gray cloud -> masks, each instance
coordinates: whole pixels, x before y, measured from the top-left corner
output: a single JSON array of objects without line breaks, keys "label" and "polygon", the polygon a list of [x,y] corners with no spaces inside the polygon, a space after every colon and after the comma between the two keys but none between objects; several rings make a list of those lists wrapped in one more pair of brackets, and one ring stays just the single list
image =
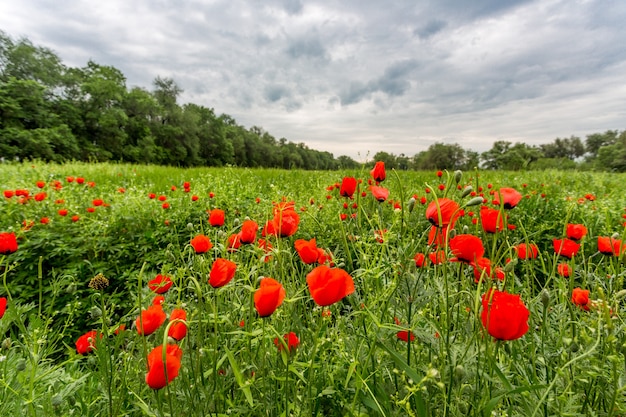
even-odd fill
[{"label": "gray cloud", "polygon": [[0,3],[0,28],[13,37],[26,36],[35,44],[52,48],[68,66],[83,67],[89,59],[118,68],[127,76],[129,86],[150,87],[155,76],[173,77],[184,91],[180,103],[191,101],[230,115],[244,126],[261,126],[277,138],[283,137],[321,150],[361,157],[382,150],[411,155],[437,141],[453,140],[465,147],[486,151],[496,139],[544,143],[557,137],[580,136],[608,129],[626,129],[626,88],[622,80],[626,69],[625,27],[626,3],[620,0],[574,2],[567,0],[481,0],[460,3],[454,0],[424,2],[363,0],[330,1],[272,0],[252,2],[244,0],[183,0],[176,3],[146,0],[127,1],[115,0],[91,4],[76,1],[58,2],[29,0]]}]

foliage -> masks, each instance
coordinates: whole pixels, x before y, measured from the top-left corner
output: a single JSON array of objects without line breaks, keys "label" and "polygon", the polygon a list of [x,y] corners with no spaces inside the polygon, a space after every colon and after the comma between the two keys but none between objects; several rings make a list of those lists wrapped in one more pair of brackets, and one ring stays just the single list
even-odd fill
[{"label": "foliage", "polygon": [[[580,415],[624,415],[624,258],[599,253],[595,240],[602,235],[625,239],[623,174],[549,171],[524,175],[515,172],[470,171],[459,174],[389,171],[380,186],[389,190],[389,199],[380,203],[370,194],[370,167],[344,172],[226,168],[181,169],[143,165],[104,164],[47,164],[39,162],[0,165],[0,190],[29,190],[30,199],[1,197],[0,231],[16,232],[19,250],[0,257],[0,296],[9,298],[7,311],[0,321],[0,410],[9,415],[275,415],[385,415],[389,416]],[[150,306],[155,295],[147,285],[157,274],[170,276],[173,285],[164,295],[163,310],[170,315],[179,308],[186,310],[187,335],[175,344],[183,351],[178,376],[156,392],[146,384],[149,351],[168,342],[168,321],[150,336],[139,335],[134,327],[141,310]],[[304,263],[294,245],[297,239],[312,240],[325,253],[322,262],[351,276],[355,287],[342,300],[323,308],[316,305],[305,282],[317,265]],[[529,310],[528,331],[517,340],[494,340],[484,328],[484,295],[493,287],[511,294]],[[484,244],[484,256],[505,275],[503,282],[486,272],[476,278],[476,266],[452,261],[418,268],[413,256],[443,250],[447,259],[453,256],[446,242],[455,234],[472,235]],[[231,248],[228,237],[239,234],[246,219],[262,227],[291,201],[300,218],[296,234],[288,237],[265,236],[273,246],[268,252],[256,242]],[[285,288],[286,298],[270,317],[258,318],[253,302],[262,277],[272,277]],[[428,244],[431,225],[425,214],[442,197],[457,203],[464,211],[446,214],[454,229],[443,233],[443,242]],[[587,227],[578,253],[570,260],[554,254],[553,239],[564,237],[571,222]],[[486,234],[480,222],[480,195],[504,214],[502,231]],[[236,263],[235,277],[215,289],[207,281],[218,257]],[[522,199],[508,211],[491,203],[500,188],[511,187],[519,191]],[[73,342],[95,329],[94,350],[84,356],[77,353]],[[359,179],[353,199],[339,196],[340,184],[345,175]],[[213,242],[210,251],[197,255],[188,242],[201,233]],[[571,302],[572,291],[578,287],[589,290],[588,311]],[[522,259],[515,248],[521,243],[538,245],[536,259]],[[225,211],[225,223],[212,228],[207,213],[216,207]],[[568,278],[558,274],[564,261],[573,270]],[[44,200],[31,197],[45,191]]]}]

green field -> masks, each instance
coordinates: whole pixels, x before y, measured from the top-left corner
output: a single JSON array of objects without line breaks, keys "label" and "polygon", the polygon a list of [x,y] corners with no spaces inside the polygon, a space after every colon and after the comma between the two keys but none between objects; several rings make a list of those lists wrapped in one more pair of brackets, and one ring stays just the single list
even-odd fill
[{"label": "green field", "polygon": [[[34,163],[0,165],[0,233],[1,296],[8,304],[0,323],[0,414],[38,416],[220,416],[224,415],[277,416],[510,416],[581,415],[620,416],[626,414],[626,347],[624,295],[626,220],[625,174],[581,172],[424,172],[386,171],[386,178],[378,184],[390,193],[379,201],[369,167],[359,171],[326,172],[224,168],[183,169],[122,164],[50,164]],[[157,308],[149,284],[159,274],[173,281]],[[493,203],[502,188],[514,188],[522,196],[515,208]],[[353,197],[340,196],[343,177],[354,177],[357,181]],[[189,243],[200,234],[208,237],[212,246],[202,254]],[[213,226],[208,221],[213,209],[224,210],[224,223]],[[220,259],[231,261],[236,268],[232,280],[220,269]],[[519,247],[525,245],[537,248],[537,257],[525,257]],[[486,232],[488,208],[492,210],[495,233]],[[266,278],[273,278],[284,290],[284,300],[278,290]],[[160,344],[166,352],[149,354]],[[13,235],[19,248],[10,250]],[[450,216],[451,227],[441,227]]]}]

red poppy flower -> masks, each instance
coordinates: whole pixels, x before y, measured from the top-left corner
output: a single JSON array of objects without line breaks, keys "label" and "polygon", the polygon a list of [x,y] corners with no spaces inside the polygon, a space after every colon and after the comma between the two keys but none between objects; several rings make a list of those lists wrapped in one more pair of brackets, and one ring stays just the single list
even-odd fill
[{"label": "red poppy flower", "polygon": [[67,175],[66,180],[68,183],[72,183],[74,181],[74,177],[72,176],[68,176]]},{"label": "red poppy flower", "polygon": [[95,206],[101,206],[105,203],[104,202],[102,199],[95,199],[92,201],[92,205]]},{"label": "red poppy flower", "polygon": [[340,195],[344,197],[348,197],[348,198],[352,197],[356,190],[357,184],[357,180],[353,177],[344,177],[341,184],[340,191]]},{"label": "red poppy flower", "polygon": [[242,228],[240,234],[240,239],[241,243],[245,244],[249,244],[253,243],[256,239],[256,235],[258,230],[258,225],[255,221],[251,220],[245,220],[242,224]]},{"label": "red poppy flower", "polygon": [[385,165],[383,161],[378,161],[370,172],[370,173],[372,177],[375,181],[380,182],[384,181],[386,177]]},{"label": "red poppy flower", "polygon": [[317,262],[319,255],[318,249],[316,245],[316,239],[314,238],[308,241],[303,239],[299,239],[294,242],[294,246],[300,257],[302,261],[306,264],[311,264]]},{"label": "red poppy flower", "polygon": [[177,345],[168,345],[166,349],[165,363],[163,359],[162,345],[160,345],[151,351],[148,357],[149,370],[146,376],[146,383],[153,389],[157,390],[163,388],[178,376],[179,370],[181,365],[182,351]]},{"label": "red poppy flower", "polygon": [[522,198],[522,194],[516,190],[512,188],[505,188],[503,187],[494,193],[494,202],[496,205],[500,205],[500,198],[502,198],[503,207],[506,209],[512,209],[520,202]]},{"label": "red poppy flower", "polygon": [[479,283],[483,279],[489,278],[494,279],[503,280],[505,276],[504,272],[501,268],[497,267],[493,268],[490,259],[483,257],[471,263],[475,280],[475,283]]},{"label": "red poppy flower", "polygon": [[97,209],[93,207],[89,207],[85,210],[90,213],[94,213],[96,210]]},{"label": "red poppy flower", "polygon": [[282,210],[275,214],[274,218],[272,221],[273,225],[272,225],[274,232],[270,234],[277,234],[281,237],[288,237],[292,235],[297,231],[300,219],[300,218],[296,211],[292,209],[285,209],[287,210]]},{"label": "red poppy flower", "polygon": [[413,260],[414,259],[416,267],[421,268],[425,267],[427,265],[428,257],[427,259],[424,253],[418,253],[414,256]]},{"label": "red poppy flower", "polygon": [[43,224],[48,224],[49,222],[50,221],[48,217],[43,217],[40,219],[40,223]]},{"label": "red poppy flower", "polygon": [[529,311],[524,304],[519,295],[515,295],[502,291],[491,289],[482,296],[482,307],[481,320],[483,325],[490,335],[495,338],[501,340],[513,340],[522,337],[529,329],[528,323]]},{"label": "red poppy flower", "polygon": [[76,182],[79,184],[83,184],[85,181],[85,179],[81,177],[77,177],[79,178],[76,178]]},{"label": "red poppy flower", "polygon": [[211,249],[213,245],[208,237],[204,235],[200,234],[191,239],[190,243],[193,248],[197,254],[201,254],[206,252]]},{"label": "red poppy flower", "polygon": [[585,310],[589,310],[589,290],[584,290],[580,288],[574,288],[572,292],[572,302]]},{"label": "red poppy flower", "polygon": [[135,322],[138,334],[149,335],[153,333],[164,323],[166,319],[166,315],[161,305],[152,305],[147,309],[142,311],[140,317],[137,318]]},{"label": "red poppy flower", "polygon": [[225,221],[225,213],[223,210],[219,209],[212,209],[209,215],[209,222],[212,227],[222,227]]},{"label": "red poppy flower", "polygon": [[483,256],[484,252],[484,248],[481,239],[476,236],[469,234],[460,234],[449,240],[449,244],[452,254],[458,259],[451,259],[451,261],[456,261],[456,260],[467,263],[475,262],[475,261]]},{"label": "red poppy flower", "polygon": [[382,202],[383,202],[388,198],[389,194],[389,190],[385,188],[377,186],[372,185],[371,187],[370,185],[370,191],[372,195],[377,201]]},{"label": "red poppy flower", "polygon": [[442,247],[446,245],[446,240],[449,227],[447,226],[439,228],[434,225],[430,227],[428,239],[427,241],[428,245],[433,245],[436,247]]},{"label": "red poppy flower", "polygon": [[81,218],[77,215],[75,215],[71,217],[72,222],[78,222],[80,219]]},{"label": "red poppy flower", "polygon": [[398,339],[404,342],[408,342],[410,338],[410,341],[414,341],[415,339],[415,335],[411,332],[404,330],[396,332],[396,335]]},{"label": "red poppy flower", "polygon": [[68,213],[68,210],[66,209],[60,209],[59,211],[58,209],[58,214],[61,216],[65,217]]},{"label": "red poppy flower", "polygon": [[165,301],[165,297],[161,295],[158,295],[154,297],[151,304],[154,305],[162,305]]},{"label": "red poppy flower", "polygon": [[96,339],[98,336],[103,337],[96,330],[92,330],[87,332],[81,336],[76,340],[75,345],[77,353],[82,355],[86,355],[92,351],[95,346]]},{"label": "red poppy flower", "polygon": [[28,190],[24,189],[19,189],[15,190],[15,195],[19,197],[28,197],[30,193]]},{"label": "red poppy flower", "polygon": [[570,259],[577,254],[577,253],[581,245],[570,239],[553,239],[553,243],[554,251],[559,255],[561,255]]},{"label": "red poppy flower", "polygon": [[571,266],[566,263],[559,263],[557,267],[557,273],[561,276],[565,277],[569,277],[573,272],[573,270]]},{"label": "red poppy flower", "polygon": [[36,193],[34,197],[35,201],[40,202],[46,199],[47,195],[45,192]]},{"label": "red poppy flower", "polygon": [[521,243],[513,247],[517,254],[518,258],[523,259],[536,259],[538,255],[538,246],[533,243],[528,244],[524,243]]},{"label": "red poppy flower", "polygon": [[158,294],[162,294],[166,292],[170,289],[173,284],[173,282],[169,276],[165,275],[158,274],[156,277],[148,282],[148,286],[150,290]]},{"label": "red poppy flower", "polygon": [[622,251],[626,250],[626,245],[622,245],[622,241],[611,237],[602,237],[598,236],[598,251],[604,254],[608,255],[619,256]]},{"label": "red poppy flower", "polygon": [[12,198],[15,194],[14,195],[14,191],[10,190],[4,190],[3,195],[4,193],[4,197],[8,199]]},{"label": "red poppy flower", "polygon": [[577,241],[583,238],[587,233],[587,228],[582,224],[567,224],[566,228],[566,232],[567,238],[572,239]]},{"label": "red poppy flower", "polygon": [[320,265],[312,270],[306,277],[307,284],[312,297],[317,305],[324,306],[334,304],[355,291],[354,283],[352,278],[347,272],[342,269],[336,268],[332,269],[325,265]]},{"label": "red poppy flower", "polygon": [[431,262],[436,265],[440,265],[444,263],[446,260],[446,254],[445,250],[439,250],[432,252],[428,255]]},{"label": "red poppy flower", "polygon": [[40,189],[45,187],[45,182],[43,181],[37,181],[36,184],[37,187],[40,188]]},{"label": "red poppy flower", "polygon": [[437,227],[443,227],[454,223],[459,214],[459,205],[455,201],[445,198],[439,198],[428,205],[425,213],[427,220],[433,225]]},{"label": "red poppy flower", "polygon": [[213,264],[209,276],[209,283],[212,287],[217,288],[221,287],[229,283],[233,278],[235,274],[237,266],[235,263],[229,260],[221,258],[217,258]]},{"label": "red poppy flower", "polygon": [[7,305],[7,298],[5,297],[0,297],[0,319],[3,317],[6,311]]},{"label": "red poppy flower", "polygon": [[488,208],[489,207],[481,207],[480,214],[481,222],[483,230],[488,233],[494,233],[502,231],[504,228],[504,214],[500,212],[500,210]]},{"label": "red poppy flower", "polygon": [[169,319],[170,323],[176,320],[181,320],[183,321],[178,321],[170,325],[168,332],[168,336],[178,341],[182,340],[186,336],[187,332],[187,327],[186,322],[187,316],[185,310],[178,308],[172,310]]},{"label": "red poppy flower", "polygon": [[296,349],[300,342],[298,336],[293,332],[288,332],[290,333],[283,335],[284,343],[278,338],[274,338],[273,342],[277,347],[280,352],[286,347],[288,353]]},{"label": "red poppy flower", "polygon": [[156,198],[156,194],[154,193],[149,193],[148,195],[149,199],[154,199]]},{"label": "red poppy flower", "polygon": [[261,279],[260,286],[254,293],[254,301],[255,307],[260,317],[267,317],[274,313],[274,312],[282,303],[286,294],[284,287],[278,282],[272,278],[266,277]]},{"label": "red poppy flower", "polygon": [[0,232],[0,254],[7,255],[16,252],[18,248],[17,240],[15,234],[11,232],[12,233],[4,232]]},{"label": "red poppy flower", "polygon": [[166,200],[167,198],[168,197],[164,195],[160,195],[158,198],[158,200],[162,202]]},{"label": "red poppy flower", "polygon": [[240,248],[241,244],[241,233],[237,233],[239,234],[232,234],[228,237],[227,242],[227,250],[232,253],[233,252]]}]

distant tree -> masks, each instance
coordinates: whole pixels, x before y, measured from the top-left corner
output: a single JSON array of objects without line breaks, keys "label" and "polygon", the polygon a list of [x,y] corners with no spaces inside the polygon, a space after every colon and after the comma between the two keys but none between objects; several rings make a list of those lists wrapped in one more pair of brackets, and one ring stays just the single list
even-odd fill
[{"label": "distant tree", "polygon": [[597,157],[594,163],[596,168],[602,170],[607,170],[619,172],[626,172],[626,131],[622,131],[616,138],[615,142],[613,144],[601,146],[598,151]]},{"label": "distant tree", "polygon": [[392,169],[397,168],[397,159],[395,155],[394,154],[382,151],[378,151],[373,157],[373,162],[381,161],[385,163],[386,170],[387,169]]},{"label": "distant tree", "polygon": [[496,141],[490,150],[480,154],[485,168],[496,170],[516,170],[527,169],[531,163],[538,159],[543,155],[540,149],[518,142],[513,145],[507,141]]},{"label": "distant tree", "polygon": [[612,145],[616,143],[619,132],[616,130],[608,130],[603,133],[598,133],[587,135],[585,143],[585,149],[588,154],[587,160],[591,160],[595,159],[598,155],[600,148]]},{"label": "distant tree", "polygon": [[355,169],[361,166],[360,165],[360,164],[352,158],[348,156],[344,155],[340,155],[342,156],[337,157],[337,164],[339,169]]},{"label": "distant tree", "polygon": [[572,160],[583,156],[585,152],[585,146],[579,137],[573,136],[563,139],[557,137],[554,142],[547,144],[540,145],[539,147],[545,158],[566,158]]},{"label": "distant tree", "polygon": [[421,170],[446,169],[453,170],[466,168],[467,160],[466,152],[459,144],[446,144],[438,142],[429,146],[428,149],[417,154],[413,157],[413,165],[414,169]]}]

